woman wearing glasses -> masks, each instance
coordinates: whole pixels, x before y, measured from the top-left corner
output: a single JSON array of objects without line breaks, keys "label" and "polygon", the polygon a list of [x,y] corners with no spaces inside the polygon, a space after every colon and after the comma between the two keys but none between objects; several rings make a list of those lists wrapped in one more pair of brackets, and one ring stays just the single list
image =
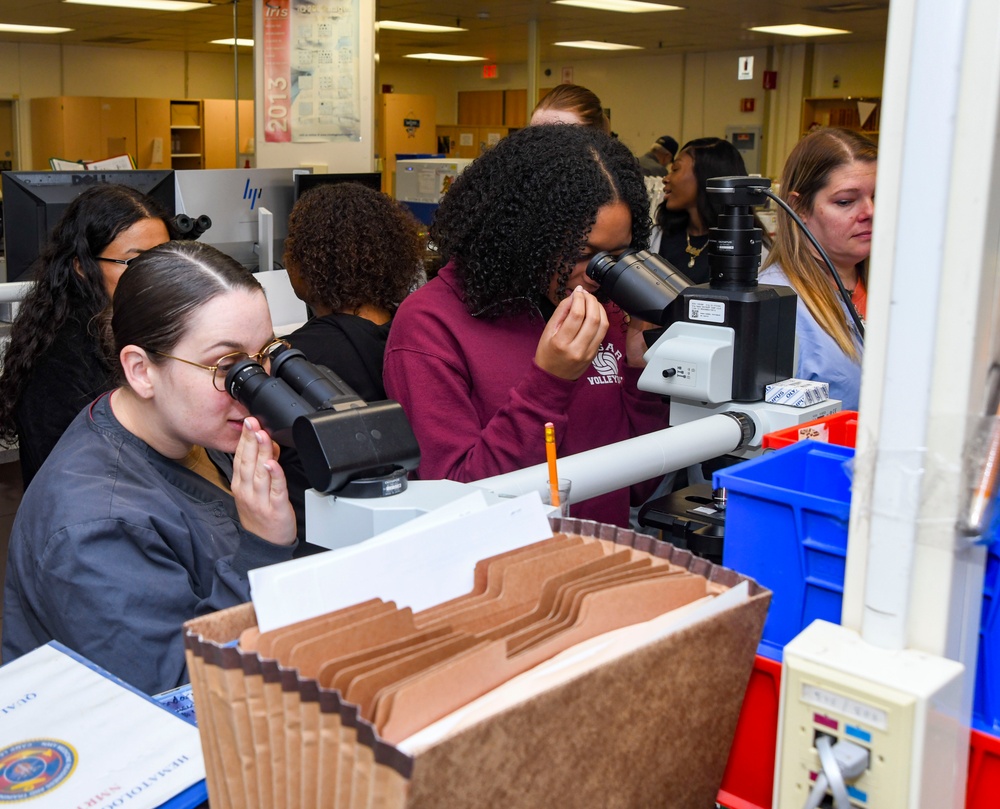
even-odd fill
[{"label": "woman wearing glasses", "polygon": [[181,624],[194,616],[246,601],[249,597],[248,570],[291,558],[295,542],[295,520],[271,440],[247,410],[224,391],[225,371],[247,354],[266,362],[276,345],[266,299],[256,279],[238,263],[211,247],[195,242],[172,242],[145,252],[123,275],[115,293],[111,327],[120,385],[81,411],[24,496],[11,533],[4,598],[3,658],[5,662],[55,638],[148,694],[159,692],[187,681]]},{"label": "woman wearing glasses", "polygon": [[118,279],[128,262],[141,252],[169,240],[167,213],[153,200],[137,190],[117,184],[101,184],[82,193],[67,207],[35,269],[35,284],[20,307],[3,360],[3,372],[0,378],[0,439],[17,440],[25,489],[75,415],[98,395],[112,387],[113,365],[102,349],[100,316],[108,307]]}]

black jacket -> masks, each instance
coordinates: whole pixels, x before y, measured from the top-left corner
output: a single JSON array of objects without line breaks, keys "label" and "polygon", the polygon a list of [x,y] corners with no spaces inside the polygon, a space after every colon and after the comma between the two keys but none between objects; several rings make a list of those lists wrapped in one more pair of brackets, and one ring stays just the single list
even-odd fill
[{"label": "black jacket", "polygon": [[[310,362],[327,367],[342,379],[366,402],[382,401],[386,398],[382,377],[384,351],[391,323],[377,325],[366,319],[354,315],[335,313],[326,316],[313,318],[286,338],[293,347],[301,350]],[[310,487],[295,449],[282,447],[280,461],[288,482],[289,496],[296,514],[298,538],[305,540],[305,517],[304,492]],[[310,548],[304,545],[299,553],[308,553]]]},{"label": "black jacket", "polygon": [[54,341],[38,359],[29,375],[14,412],[23,482],[26,488],[76,415],[99,395],[113,387],[113,374],[102,350],[93,313],[78,309],[73,311],[57,333]]}]

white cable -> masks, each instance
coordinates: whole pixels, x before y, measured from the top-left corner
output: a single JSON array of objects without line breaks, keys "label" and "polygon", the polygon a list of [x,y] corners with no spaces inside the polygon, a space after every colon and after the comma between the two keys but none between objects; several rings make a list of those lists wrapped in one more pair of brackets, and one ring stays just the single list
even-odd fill
[{"label": "white cable", "polygon": [[850,809],[849,797],[846,790],[845,779],[852,782],[859,777],[867,770],[870,758],[870,751],[845,739],[840,740],[831,748],[830,736],[819,736],[815,743],[822,765],[822,771],[817,776],[803,809],[818,809],[824,798],[828,787],[834,794],[835,809]]},{"label": "white cable", "polygon": [[812,790],[803,809],[817,809],[825,796],[828,785],[826,775],[820,772],[816,779]]},{"label": "white cable", "polygon": [[832,751],[829,736],[820,736],[816,742],[816,748],[825,774],[830,784],[830,788],[833,794],[835,809],[850,809],[850,802],[843,776],[838,763]]}]

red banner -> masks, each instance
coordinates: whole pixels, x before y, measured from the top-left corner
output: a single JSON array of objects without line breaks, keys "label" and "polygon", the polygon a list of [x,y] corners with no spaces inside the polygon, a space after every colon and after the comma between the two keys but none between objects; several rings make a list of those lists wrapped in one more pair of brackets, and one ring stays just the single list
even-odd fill
[{"label": "red banner", "polygon": [[291,102],[291,68],[290,64],[291,44],[291,23],[290,0],[262,0],[264,65],[264,125],[265,141],[271,143],[291,143],[291,124],[290,120]]}]

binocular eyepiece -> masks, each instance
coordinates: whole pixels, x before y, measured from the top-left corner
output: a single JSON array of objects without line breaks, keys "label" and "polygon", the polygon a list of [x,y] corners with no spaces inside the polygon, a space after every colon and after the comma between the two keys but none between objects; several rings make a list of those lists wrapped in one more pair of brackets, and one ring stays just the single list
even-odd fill
[{"label": "binocular eyepiece", "polygon": [[342,380],[328,369],[309,362],[300,350],[280,347],[271,357],[271,372],[249,357],[238,362],[226,374],[225,389],[259,419],[274,441],[297,450],[310,485],[322,493],[341,492],[349,496],[368,497],[394,494],[406,489],[405,473],[416,468],[419,462],[419,449],[408,421],[399,404],[393,401],[366,403]]},{"label": "binocular eyepiece", "polygon": [[173,219],[173,224],[179,238],[183,240],[197,240],[206,231],[212,227],[212,219],[207,215],[203,214],[195,218],[190,217],[183,213],[178,213]]}]

